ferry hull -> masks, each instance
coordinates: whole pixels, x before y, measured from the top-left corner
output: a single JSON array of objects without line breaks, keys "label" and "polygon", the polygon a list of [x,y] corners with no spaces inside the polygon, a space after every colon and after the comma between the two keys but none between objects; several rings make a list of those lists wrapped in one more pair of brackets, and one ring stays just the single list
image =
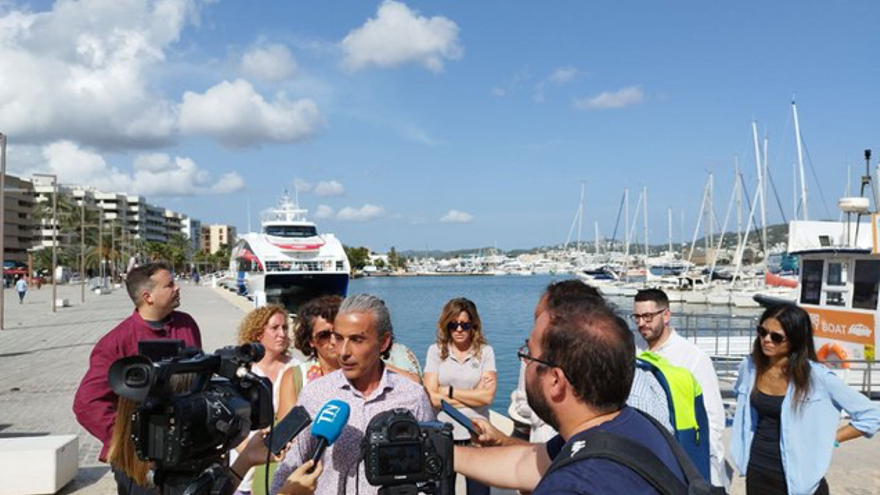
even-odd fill
[{"label": "ferry hull", "polygon": [[266,274],[264,281],[264,290],[267,302],[281,305],[295,313],[301,305],[314,298],[325,295],[337,295],[345,297],[348,291],[349,277],[348,273],[326,274],[297,273],[293,274]]}]

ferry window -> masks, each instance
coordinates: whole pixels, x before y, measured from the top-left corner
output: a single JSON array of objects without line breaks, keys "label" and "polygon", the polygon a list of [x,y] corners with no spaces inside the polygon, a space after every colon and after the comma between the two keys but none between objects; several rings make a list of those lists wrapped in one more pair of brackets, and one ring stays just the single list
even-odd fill
[{"label": "ferry window", "polygon": [[828,266],[828,272],[826,285],[831,286],[846,286],[848,275],[848,265],[844,262],[831,262]]},{"label": "ferry window", "polygon": [[873,310],[877,308],[878,300],[878,288],[880,288],[880,261],[874,260],[858,260],[855,265],[854,288],[852,304],[853,308],[866,309]]},{"label": "ferry window", "polygon": [[802,282],[801,303],[806,304],[812,304],[816,305],[820,304],[821,292],[821,287],[824,264],[822,260],[805,260],[803,267]]},{"label": "ferry window", "polygon": [[283,225],[279,226],[266,226],[266,234],[279,237],[299,238],[303,238],[317,236],[317,229],[313,226],[298,226]]}]

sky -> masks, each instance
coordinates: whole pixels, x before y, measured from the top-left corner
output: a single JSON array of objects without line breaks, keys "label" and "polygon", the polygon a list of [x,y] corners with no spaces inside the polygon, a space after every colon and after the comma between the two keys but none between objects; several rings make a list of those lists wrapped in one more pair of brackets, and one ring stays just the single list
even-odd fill
[{"label": "sky", "polygon": [[865,166],[862,150],[875,147],[880,158],[880,28],[880,3],[872,1],[676,2],[636,1],[367,1],[93,0],[45,2],[0,1],[0,131],[8,136],[7,167],[11,174],[57,173],[60,182],[143,195],[147,200],[209,223],[229,223],[243,231],[259,229],[259,215],[289,189],[322,231],[335,233],[345,244],[387,250],[452,249],[495,245],[504,250],[562,243],[569,237],[584,184],[583,240],[593,240],[596,221],[602,237],[623,237],[623,220],[617,220],[625,188],[629,188],[631,218],[643,187],[647,190],[649,240],[656,244],[666,242],[671,208],[674,241],[692,239],[709,173],[714,175],[714,211],[720,225],[725,220],[738,162],[750,197],[758,184],[751,124],[768,143],[767,162],[777,193],[768,192],[768,224],[792,219],[797,157],[791,101],[796,98],[804,147],[809,219],[838,218],[836,203],[851,181],[854,192]]}]

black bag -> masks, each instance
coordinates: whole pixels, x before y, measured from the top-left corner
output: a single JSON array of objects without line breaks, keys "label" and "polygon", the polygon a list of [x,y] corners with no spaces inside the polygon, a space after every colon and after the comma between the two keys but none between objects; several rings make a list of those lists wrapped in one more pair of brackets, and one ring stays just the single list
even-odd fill
[{"label": "black bag", "polygon": [[[601,458],[618,463],[634,471],[663,495],[727,495],[725,488],[712,486],[701,474],[677,441],[660,423],[650,416],[634,409],[650,421],[663,435],[671,449],[685,477],[686,485],[681,482],[657,456],[643,445],[622,436],[599,430],[590,431],[581,437],[581,441],[567,446],[557,455],[544,476],[545,477],[555,470],[574,462],[590,458]],[[571,450],[575,444],[581,447],[572,454]]]}]

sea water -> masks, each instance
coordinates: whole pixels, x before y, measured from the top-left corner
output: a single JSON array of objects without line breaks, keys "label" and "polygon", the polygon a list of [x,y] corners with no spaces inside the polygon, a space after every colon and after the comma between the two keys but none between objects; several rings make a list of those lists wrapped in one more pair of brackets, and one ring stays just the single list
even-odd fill
[{"label": "sea water", "polygon": [[[550,283],[572,277],[568,275],[552,276],[507,276],[369,277],[351,280],[349,294],[366,293],[374,295],[384,300],[391,313],[395,339],[412,349],[424,368],[428,347],[436,341],[437,324],[442,308],[449,299],[465,296],[476,304],[483,326],[483,331],[489,345],[494,349],[498,374],[496,398],[491,408],[503,414],[507,414],[511,393],[517,385],[519,366],[516,352],[525,342],[533,328],[535,307],[540,296]],[[680,329],[685,325],[683,318],[687,315],[691,324],[697,321],[700,328],[712,328],[715,320],[723,317],[726,324],[732,311],[752,318],[761,311],[675,304],[671,308],[675,317],[672,324]],[[616,305],[620,314],[626,317],[632,310],[632,298],[615,298],[610,301]]]}]

